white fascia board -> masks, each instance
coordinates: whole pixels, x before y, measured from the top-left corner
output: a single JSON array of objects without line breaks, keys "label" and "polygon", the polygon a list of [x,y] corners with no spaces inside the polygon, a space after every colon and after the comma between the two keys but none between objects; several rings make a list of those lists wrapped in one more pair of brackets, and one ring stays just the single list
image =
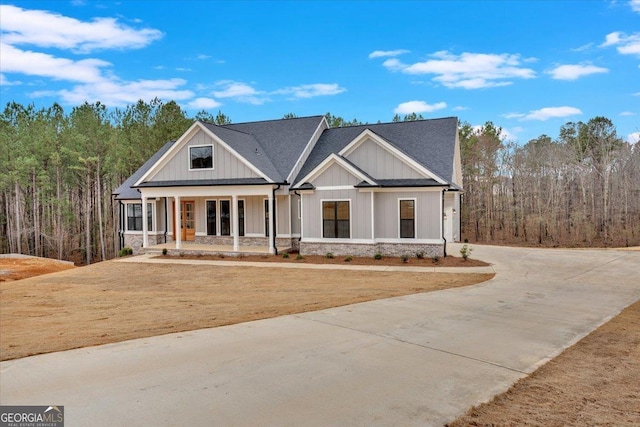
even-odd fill
[{"label": "white fascia board", "polygon": [[329,167],[335,163],[339,164],[343,168],[356,177],[373,185],[377,185],[377,183],[361,173],[338,155],[332,153],[306,176],[297,183],[295,187],[300,185],[306,182],[310,182],[326,171]]},{"label": "white fascia board", "polygon": [[150,187],[140,188],[143,197],[171,197],[178,196],[182,198],[187,197],[220,197],[245,196],[267,196],[271,194],[275,185],[249,185],[239,186],[195,186],[173,187]]},{"label": "white fascia board", "polygon": [[177,153],[198,131],[202,130],[216,142],[228,151],[259,176],[270,182],[274,181],[265,174],[216,135],[200,122],[196,121],[152,167],[135,183],[133,187],[137,186],[154,176],[161,168],[167,164],[170,159],[174,157]]},{"label": "white fascia board", "polygon": [[396,193],[403,192],[401,193],[412,192],[442,192],[443,188],[441,187],[392,187],[382,188],[378,187],[370,188],[362,187],[364,188],[358,188],[359,191],[364,193],[365,192],[390,193]]},{"label": "white fascia board", "polygon": [[324,115],[318,126],[312,135],[310,139],[303,150],[286,179],[286,182],[291,182],[292,176],[298,165],[307,160],[307,159],[321,135],[315,136],[319,133],[322,134],[323,131],[329,128],[328,123]]},{"label": "white fascia board", "polygon": [[390,144],[378,135],[369,129],[366,129],[338,153],[338,154],[346,158],[369,138],[413,169],[427,178],[433,179],[442,184],[448,183],[440,177],[423,166],[407,155]]}]

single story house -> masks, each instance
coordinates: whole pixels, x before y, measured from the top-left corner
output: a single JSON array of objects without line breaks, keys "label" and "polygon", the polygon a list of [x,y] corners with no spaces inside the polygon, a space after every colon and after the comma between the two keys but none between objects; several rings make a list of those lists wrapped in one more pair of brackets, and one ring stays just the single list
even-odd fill
[{"label": "single story house", "polygon": [[168,142],[113,193],[120,204],[120,243],[138,252],[162,246],[180,252],[195,247],[228,252],[247,251],[250,247],[270,253],[287,250],[298,250],[303,254],[367,255],[413,255],[421,251],[427,256],[444,255],[447,242],[460,241],[460,199],[462,180],[457,117],[330,128],[324,116],[296,118],[233,124],[219,126],[197,121],[176,141]]}]

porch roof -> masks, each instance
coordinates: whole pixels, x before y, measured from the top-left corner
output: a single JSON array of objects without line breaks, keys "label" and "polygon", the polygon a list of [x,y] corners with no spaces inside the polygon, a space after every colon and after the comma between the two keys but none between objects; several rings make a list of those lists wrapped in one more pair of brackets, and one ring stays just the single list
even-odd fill
[{"label": "porch roof", "polygon": [[272,183],[267,181],[263,178],[237,178],[233,179],[216,179],[194,180],[180,180],[144,182],[134,188],[165,187],[183,187],[206,186],[233,186],[256,185],[273,185],[278,183]]}]

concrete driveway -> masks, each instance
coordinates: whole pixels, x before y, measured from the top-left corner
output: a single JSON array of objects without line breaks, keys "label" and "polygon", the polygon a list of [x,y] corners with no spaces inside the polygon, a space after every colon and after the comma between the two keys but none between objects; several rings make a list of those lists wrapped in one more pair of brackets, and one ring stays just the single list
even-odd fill
[{"label": "concrete driveway", "polygon": [[[475,286],[376,301],[310,313],[25,358],[0,364],[0,403],[5,404],[65,405],[66,427],[127,425],[216,426],[409,426],[442,425],[473,405],[491,398],[620,312],[623,308],[640,299],[640,252],[605,250],[565,250],[525,249],[474,245],[472,256],[492,262],[498,274],[493,280]],[[457,254],[460,245],[450,245],[450,252]]]}]

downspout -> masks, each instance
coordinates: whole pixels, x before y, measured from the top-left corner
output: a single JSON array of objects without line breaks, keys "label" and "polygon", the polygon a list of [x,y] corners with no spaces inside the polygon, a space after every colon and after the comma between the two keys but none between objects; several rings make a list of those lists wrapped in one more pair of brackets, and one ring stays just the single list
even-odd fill
[{"label": "downspout", "polygon": [[442,236],[444,243],[444,257],[448,256],[447,255],[447,249],[446,251],[447,241],[445,235],[445,223],[444,219],[445,211],[445,206],[444,202],[445,198],[444,196],[446,191],[448,190],[444,189],[442,191],[442,215],[441,219],[442,229]]},{"label": "downspout", "polygon": [[169,198],[165,197],[165,201],[164,218],[164,243],[167,243],[167,239],[168,219],[168,199]]},{"label": "downspout", "polygon": [[281,184],[277,184],[277,187],[272,189],[272,196],[273,204],[272,208],[273,212],[271,212],[271,217],[273,225],[273,232],[271,237],[273,242],[274,252],[277,257],[278,251],[276,243],[276,237],[277,233],[276,229],[277,223],[276,215],[277,209],[276,191],[281,188]]},{"label": "downspout", "polygon": [[[298,249],[301,241],[302,229],[300,229],[300,237],[298,237]],[[298,199],[301,199],[301,195],[297,190],[293,192],[295,193],[294,194],[300,198]],[[300,217],[302,217],[302,213],[300,210],[299,213]],[[300,224],[300,227],[302,227],[302,224]]]},{"label": "downspout", "polygon": [[119,199],[119,231],[118,229],[119,237],[119,250],[123,249],[124,245],[124,230],[123,232],[124,224],[124,217],[125,213],[124,208],[124,204]]}]

